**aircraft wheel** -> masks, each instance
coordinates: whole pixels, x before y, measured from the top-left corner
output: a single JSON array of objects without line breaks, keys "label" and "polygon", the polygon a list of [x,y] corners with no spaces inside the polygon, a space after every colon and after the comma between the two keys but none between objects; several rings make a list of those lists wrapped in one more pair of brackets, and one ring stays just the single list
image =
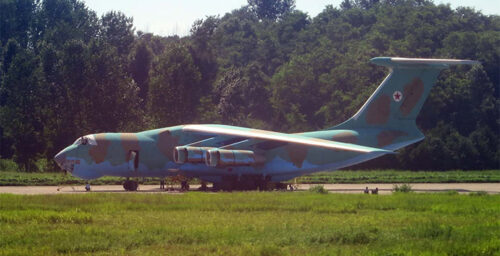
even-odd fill
[{"label": "aircraft wheel", "polygon": [[287,184],[279,182],[275,184],[275,188],[278,190],[286,190],[287,188]]},{"label": "aircraft wheel", "polygon": [[270,184],[266,181],[262,181],[258,182],[258,183],[257,187],[259,191],[265,191],[269,190],[269,185],[267,184]]},{"label": "aircraft wheel", "polygon": [[132,181],[132,191],[137,191],[138,186],[138,182],[134,181]]},{"label": "aircraft wheel", "polygon": [[237,190],[241,190],[245,191],[252,190],[256,190],[258,186],[255,180],[250,178],[246,178],[248,179],[244,179],[237,183],[235,187],[233,187]]},{"label": "aircraft wheel", "polygon": [[130,191],[130,185],[131,185],[129,180],[128,180],[124,182],[123,186],[126,191]]},{"label": "aircraft wheel", "polygon": [[220,183],[216,182],[214,182],[212,186],[212,190],[213,192],[217,192],[217,191],[221,190],[221,188]]},{"label": "aircraft wheel", "polygon": [[126,191],[136,191],[138,187],[138,183],[136,181],[128,180],[124,182],[123,186]]},{"label": "aircraft wheel", "polygon": [[182,181],[181,184],[181,190],[184,191],[189,191],[189,185],[187,181]]},{"label": "aircraft wheel", "polygon": [[227,181],[226,182],[222,182],[221,187],[221,188],[223,191],[232,192],[234,186],[233,182]]},{"label": "aircraft wheel", "polygon": [[231,192],[233,190],[233,186],[232,182],[224,181],[222,182],[213,183],[213,186],[212,191],[217,192],[215,191],[220,191]]},{"label": "aircraft wheel", "polygon": [[207,191],[207,186],[206,182],[202,181],[201,184],[200,189],[199,187],[199,191]]}]

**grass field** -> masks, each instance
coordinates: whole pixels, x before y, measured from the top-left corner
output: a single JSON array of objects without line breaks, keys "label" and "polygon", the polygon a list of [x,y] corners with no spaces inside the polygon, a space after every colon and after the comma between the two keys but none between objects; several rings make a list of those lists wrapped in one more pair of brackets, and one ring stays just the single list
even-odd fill
[{"label": "grass field", "polygon": [[[462,171],[411,171],[389,170],[354,171],[338,170],[337,171],[316,173],[312,175],[304,176],[297,178],[297,183],[414,183],[418,182],[427,183],[474,182],[500,182],[500,170]],[[14,172],[11,171],[7,172],[0,172],[0,186],[33,185],[70,185],[85,184],[86,181],[69,175],[64,175],[61,173],[34,173]],[[95,185],[113,184],[118,185],[123,183],[123,178],[111,177],[103,177],[90,182]],[[152,178],[146,178],[142,184],[159,184],[159,180]],[[199,182],[194,179],[193,183]]]},{"label": "grass field", "polygon": [[398,193],[386,196],[337,194],[321,194],[309,192],[293,192],[203,193],[191,192],[184,194],[120,194],[92,193],[79,195],[25,196],[0,194],[0,255],[28,255],[81,254],[104,255],[108,254],[147,255],[500,255],[500,195],[475,195]]}]

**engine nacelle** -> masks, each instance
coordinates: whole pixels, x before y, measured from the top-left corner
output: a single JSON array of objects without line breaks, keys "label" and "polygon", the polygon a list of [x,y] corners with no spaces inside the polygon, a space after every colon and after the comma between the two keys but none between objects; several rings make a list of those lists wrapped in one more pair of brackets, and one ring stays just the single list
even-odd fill
[{"label": "engine nacelle", "polygon": [[265,162],[265,158],[263,156],[255,154],[253,151],[247,150],[235,150],[213,149],[208,149],[205,154],[205,162],[208,166],[212,167],[231,166],[248,166],[252,165],[261,164]]},{"label": "engine nacelle", "polygon": [[210,147],[195,147],[183,146],[179,146],[174,149],[173,154],[174,161],[179,164],[183,164],[187,162],[192,163],[203,163],[204,161],[204,154],[207,150],[212,148]]}]

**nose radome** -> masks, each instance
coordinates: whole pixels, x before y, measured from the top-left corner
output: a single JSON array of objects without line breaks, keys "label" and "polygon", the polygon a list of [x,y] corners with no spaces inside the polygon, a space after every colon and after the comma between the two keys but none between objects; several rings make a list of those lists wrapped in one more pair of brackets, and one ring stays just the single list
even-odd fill
[{"label": "nose radome", "polygon": [[63,166],[66,160],[66,156],[64,152],[63,151],[65,150],[62,151],[55,155],[54,159],[59,166],[59,167],[63,168]]}]

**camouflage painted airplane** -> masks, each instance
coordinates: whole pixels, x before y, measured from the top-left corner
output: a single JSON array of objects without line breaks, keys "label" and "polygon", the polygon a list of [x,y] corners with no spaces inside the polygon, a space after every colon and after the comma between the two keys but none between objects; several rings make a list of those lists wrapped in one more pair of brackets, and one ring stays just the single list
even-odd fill
[{"label": "camouflage painted airplane", "polygon": [[214,184],[214,188],[222,190],[267,188],[269,184],[276,183],[314,172],[337,169],[360,163],[378,157],[422,140],[424,136],[417,128],[415,120],[425,101],[441,70],[455,64],[475,64],[479,62],[468,60],[393,58],[387,57],[371,58],[372,63],[390,68],[391,72],[356,114],[346,121],[333,127],[318,131],[290,134],[224,125],[199,124],[183,125],[133,133],[102,133],[83,136],[55,156],[55,160],[62,169],[70,172],[75,176],[88,180],[104,176],[118,176],[127,178],[124,184],[125,190],[137,190],[137,182],[128,178],[134,177],[165,177],[177,175],[188,177],[195,177]]}]

